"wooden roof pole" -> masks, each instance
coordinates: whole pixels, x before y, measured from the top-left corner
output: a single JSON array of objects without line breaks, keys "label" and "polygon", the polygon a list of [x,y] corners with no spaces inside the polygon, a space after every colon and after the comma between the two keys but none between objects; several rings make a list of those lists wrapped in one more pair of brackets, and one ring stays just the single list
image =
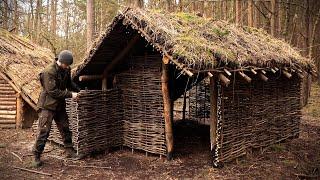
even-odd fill
[{"label": "wooden roof pole", "polygon": [[136,43],[139,39],[140,37],[139,33],[132,38],[124,49],[117,55],[105,69],[102,75],[103,76],[102,83],[102,90],[106,90],[107,88],[107,78],[108,74],[112,68],[120,62],[128,53]]},{"label": "wooden roof pole", "polygon": [[169,61],[168,57],[165,56],[163,57],[162,70],[161,78],[162,86],[163,103],[164,109],[165,131],[166,144],[167,150],[167,159],[170,160],[172,159],[173,149],[174,142],[173,141],[173,105],[170,94],[170,88],[169,84],[170,79],[169,74]]}]

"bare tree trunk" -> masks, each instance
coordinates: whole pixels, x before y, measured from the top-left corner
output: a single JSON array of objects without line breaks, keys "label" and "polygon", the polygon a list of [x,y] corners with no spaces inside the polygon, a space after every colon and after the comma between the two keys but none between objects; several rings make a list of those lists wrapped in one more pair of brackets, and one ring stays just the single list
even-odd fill
[{"label": "bare tree trunk", "polygon": [[212,14],[212,18],[215,19],[216,19],[216,13],[217,15],[216,10],[217,10],[216,6],[216,2],[212,1],[211,4]]},{"label": "bare tree trunk", "polygon": [[242,17],[241,8],[242,10],[241,5],[241,0],[236,0],[236,23],[237,25],[241,25],[242,21],[241,15]]},{"label": "bare tree trunk", "polygon": [[68,4],[67,0],[65,0],[63,1],[63,5],[65,20],[63,21],[65,21],[64,25],[65,23],[64,35],[65,33],[65,49],[69,49],[69,15]]},{"label": "bare tree trunk", "polygon": [[204,14],[204,1],[200,1],[199,4],[199,12],[203,18]]},{"label": "bare tree trunk", "polygon": [[142,0],[135,0],[134,3],[134,7],[143,8],[144,8],[144,1]]},{"label": "bare tree trunk", "polygon": [[223,0],[222,1],[222,9],[221,9],[223,17],[223,20],[227,20],[228,12],[227,1]]},{"label": "bare tree trunk", "polygon": [[256,3],[255,6],[255,11],[254,9],[255,16],[255,20],[253,21],[254,27],[259,28],[260,26],[260,18],[261,14],[259,10],[260,6],[260,2],[256,1],[258,2],[253,2]]},{"label": "bare tree trunk", "polygon": [[305,26],[306,30],[305,35],[305,39],[306,55],[307,55],[309,59],[310,58],[312,57],[308,56],[311,48],[310,46],[311,42],[310,44],[311,28],[312,28],[311,25],[311,21],[310,6],[310,2],[311,1],[307,0],[304,2],[306,3],[305,6],[306,10],[305,11]]},{"label": "bare tree trunk", "polygon": [[95,23],[94,25],[95,21],[94,12],[95,11],[94,8],[94,0],[87,0],[87,48],[88,50],[91,46],[92,42],[94,38],[95,30]]},{"label": "bare tree trunk", "polygon": [[270,21],[271,31],[270,31],[272,36],[276,36],[275,32],[276,32],[275,24],[277,23],[275,23],[276,17],[276,0],[271,0],[271,18],[270,16],[271,20]]},{"label": "bare tree trunk", "polygon": [[49,17],[50,15],[49,10],[50,6],[49,3],[50,5],[50,0],[47,0],[46,5],[46,30],[49,31]]},{"label": "bare tree trunk", "polygon": [[3,0],[4,9],[3,10],[3,28],[7,30],[8,30],[9,26],[8,28],[9,14],[8,0]]},{"label": "bare tree trunk", "polygon": [[288,38],[286,38],[288,41],[289,37],[288,39],[289,35],[289,29],[290,17],[290,13],[289,15],[291,6],[290,1],[290,0],[287,0],[286,2],[286,6],[285,21],[283,34]]},{"label": "bare tree trunk", "polygon": [[170,12],[172,12],[172,1],[170,0],[166,0],[166,10]]},{"label": "bare tree trunk", "polygon": [[192,10],[195,14],[197,10],[196,7],[196,0],[192,0]]},{"label": "bare tree trunk", "polygon": [[253,2],[254,4],[253,0],[249,0],[248,3],[248,26],[252,27],[253,25]]},{"label": "bare tree trunk", "polygon": [[283,14],[281,2],[283,0],[279,0],[278,5],[278,34],[281,38],[282,34],[282,18]]},{"label": "bare tree trunk", "polygon": [[54,38],[56,34],[56,13],[57,7],[56,9],[57,5],[57,1],[55,0],[51,0],[51,10],[50,8],[51,14],[51,25],[50,30],[53,36]]},{"label": "bare tree trunk", "polygon": [[184,8],[183,4],[183,0],[179,0],[179,11],[182,12],[183,10],[183,6]]},{"label": "bare tree trunk", "polygon": [[37,0],[36,11],[35,27],[35,42],[39,43],[39,37],[41,32],[40,28],[41,24],[41,16],[40,12],[42,11],[42,0]]},{"label": "bare tree trunk", "polygon": [[[316,32],[319,23],[320,15],[320,9],[319,7],[319,11],[316,17],[313,28],[311,38],[309,49],[308,57],[312,58],[313,56],[314,43],[316,38],[316,36],[317,30]],[[320,80],[319,78],[319,82],[320,84]]]},{"label": "bare tree trunk", "polygon": [[17,35],[19,31],[19,21],[18,23],[19,18],[17,17],[19,17],[18,8],[18,1],[16,0],[14,0],[14,22],[13,20],[14,24],[14,31]]}]

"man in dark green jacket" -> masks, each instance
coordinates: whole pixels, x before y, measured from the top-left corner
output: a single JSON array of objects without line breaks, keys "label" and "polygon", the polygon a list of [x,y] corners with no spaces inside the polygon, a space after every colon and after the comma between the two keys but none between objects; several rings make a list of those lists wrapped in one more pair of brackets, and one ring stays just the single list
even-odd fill
[{"label": "man in dark green jacket", "polygon": [[38,106],[40,110],[39,114],[37,139],[36,140],[32,150],[34,155],[34,166],[41,166],[42,162],[40,161],[40,157],[43,151],[48,137],[50,133],[51,125],[54,118],[57,125],[59,131],[62,137],[64,145],[66,149],[66,153],[69,158],[75,156],[72,142],[72,138],[71,133],[69,127],[68,117],[66,111],[66,105],[65,98],[77,98],[77,94],[80,90],[76,84],[72,81],[71,76],[71,71],[70,66],[73,62],[73,56],[70,51],[64,50],[59,55],[57,61],[54,62],[46,67],[40,74],[40,80],[42,87],[42,91],[39,98],[38,102]]}]

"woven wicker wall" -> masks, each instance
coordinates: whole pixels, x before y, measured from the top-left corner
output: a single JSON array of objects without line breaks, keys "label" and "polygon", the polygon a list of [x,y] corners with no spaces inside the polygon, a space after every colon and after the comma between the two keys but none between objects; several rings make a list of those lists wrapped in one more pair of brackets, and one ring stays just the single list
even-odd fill
[{"label": "woven wicker wall", "polygon": [[126,64],[129,65],[129,70],[124,71],[117,75],[117,85],[122,91],[124,110],[124,145],[136,149],[140,149],[149,152],[163,155],[166,153],[164,124],[163,115],[163,101],[161,89],[161,56],[156,56],[148,55],[146,56],[135,56],[127,60]]},{"label": "woven wicker wall", "polygon": [[[70,126],[73,136],[74,147],[79,154],[87,154],[93,151],[103,150],[107,148],[122,145],[152,153],[166,155],[165,135],[163,115],[163,101],[161,89],[161,56],[149,55],[147,56],[137,56],[128,58],[125,64],[126,69],[120,73],[115,75],[115,85],[116,89],[105,91],[96,90],[82,91],[77,101],[67,100],[67,110],[69,118]],[[61,138],[58,129],[53,121],[51,134],[49,139],[62,144]]]},{"label": "woven wicker wall", "polygon": [[[104,150],[110,147],[119,146],[123,144],[123,113],[122,109],[123,109],[121,98],[120,90],[116,89],[103,91],[97,91],[80,91],[78,100],[74,101],[70,99],[67,100],[67,111],[69,118],[69,122],[72,133],[74,147],[78,154],[82,154],[84,155],[94,151]],[[53,122],[52,130],[49,139],[61,144],[62,144],[61,137],[55,123]]]},{"label": "woven wicker wall", "polygon": [[301,80],[294,76],[291,80],[280,77],[279,79],[270,77],[268,82],[265,83],[260,80],[255,80],[250,84],[245,84],[238,79],[228,87],[222,87],[218,88],[218,117],[218,142],[216,151],[215,162],[227,162],[245,154],[248,149],[263,147],[273,144],[292,137],[297,137],[299,134],[299,126],[301,115],[301,105],[300,101],[301,95]]}]

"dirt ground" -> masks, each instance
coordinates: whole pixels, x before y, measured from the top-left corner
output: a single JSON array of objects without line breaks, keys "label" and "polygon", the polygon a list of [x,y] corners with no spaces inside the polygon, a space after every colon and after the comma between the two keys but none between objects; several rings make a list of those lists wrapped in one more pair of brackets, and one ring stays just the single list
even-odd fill
[{"label": "dirt ground", "polygon": [[[184,178],[205,179],[320,179],[320,86],[313,85],[312,97],[309,104],[303,111],[304,116],[301,125],[301,132],[299,138],[280,143],[264,149],[258,150],[242,158],[227,164],[222,169],[215,169],[210,166],[208,145],[209,140],[202,137],[208,137],[206,133],[209,131],[206,126],[200,127],[201,131],[195,131],[194,127],[191,123],[183,124],[185,130],[180,135],[174,160],[168,161],[156,155],[150,155],[146,156],[145,152],[135,151],[132,153],[131,149],[125,148],[93,155],[82,160],[65,160],[63,153],[63,148],[53,144],[48,143],[43,156],[44,166],[35,169],[30,167],[31,155],[30,151],[35,137],[31,129],[21,130],[0,130],[0,179],[180,179]],[[17,169],[17,167],[25,168],[51,174],[53,176],[42,175],[24,171]]]}]

